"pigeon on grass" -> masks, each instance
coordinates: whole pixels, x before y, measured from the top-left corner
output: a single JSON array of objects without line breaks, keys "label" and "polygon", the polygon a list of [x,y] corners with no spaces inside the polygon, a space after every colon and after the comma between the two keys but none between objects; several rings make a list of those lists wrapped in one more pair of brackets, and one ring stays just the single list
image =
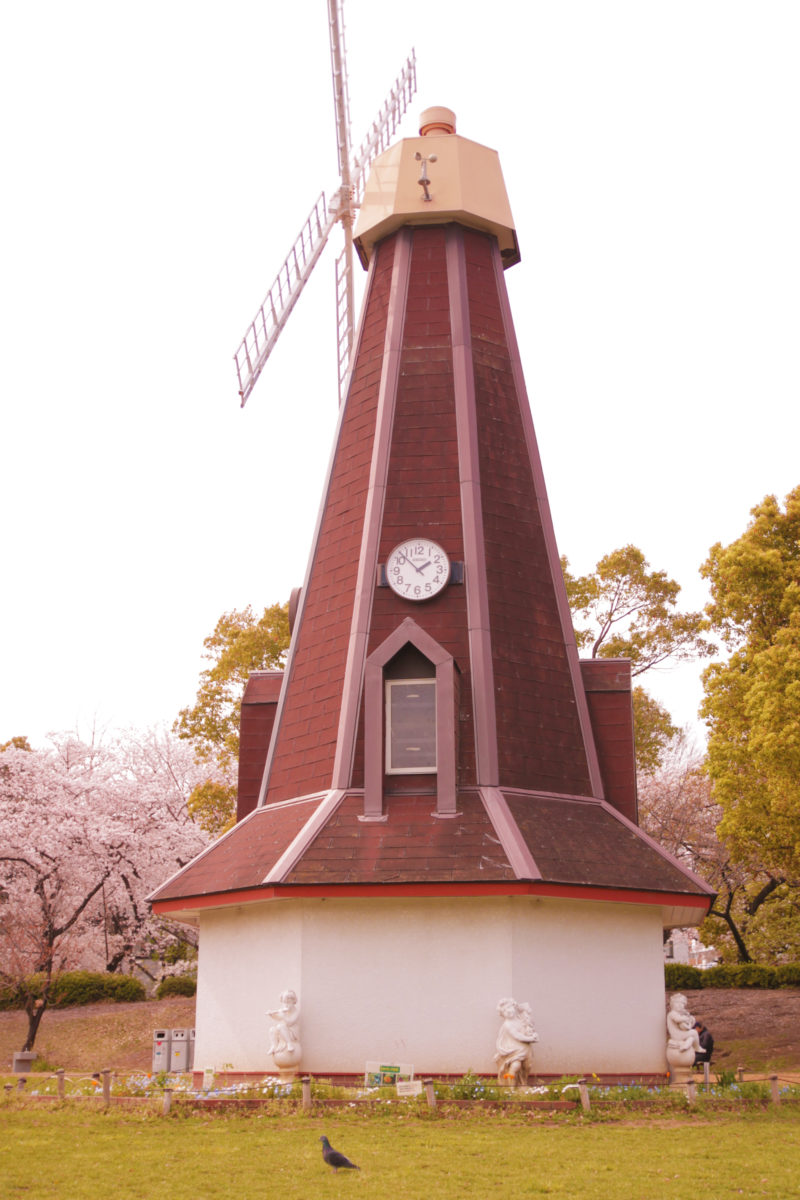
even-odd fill
[{"label": "pigeon on grass", "polygon": [[333,1168],[334,1172],[338,1172],[338,1168],[343,1168],[361,1170],[358,1166],[350,1161],[345,1155],[331,1147],[330,1143],[327,1137],[323,1135],[319,1139],[322,1143],[322,1152],[324,1160],[327,1164]]}]

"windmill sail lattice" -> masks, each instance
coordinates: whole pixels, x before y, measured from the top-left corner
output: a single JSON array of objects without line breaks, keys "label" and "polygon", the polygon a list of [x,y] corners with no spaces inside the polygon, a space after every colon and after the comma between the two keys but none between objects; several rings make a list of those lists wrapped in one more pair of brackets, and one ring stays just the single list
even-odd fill
[{"label": "windmill sail lattice", "polygon": [[328,199],[324,193],[319,196],[234,355],[242,407],[247,400],[337,222],[342,222],[346,246],[337,261],[336,278],[339,394],[342,399],[353,340],[354,314],[352,231],[354,215],[362,197],[367,173],[373,159],[387,148],[416,90],[416,61],[413,49],[355,155],[351,157],[349,106],[341,0],[329,0],[332,65],[340,175],[339,187]]}]

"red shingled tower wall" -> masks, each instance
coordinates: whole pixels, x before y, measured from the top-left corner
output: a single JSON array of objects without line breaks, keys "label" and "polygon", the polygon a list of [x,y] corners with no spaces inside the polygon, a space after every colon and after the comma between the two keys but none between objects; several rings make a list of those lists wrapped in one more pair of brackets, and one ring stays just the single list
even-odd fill
[{"label": "red shingled tower wall", "polygon": [[[351,386],[343,412],[316,543],[299,613],[268,771],[267,804],[331,788],[364,787],[363,679],[365,659],[409,616],[455,660],[460,680],[457,746],[457,786],[500,786],[581,795],[601,795],[601,778],[514,337],[498,246],[492,236],[451,224],[404,229],[376,246]],[[395,545],[414,535],[433,537],[454,562],[464,564],[464,584],[454,582],[433,599],[417,604],[378,584],[379,568]],[[408,791],[413,780],[386,777],[387,790]]]}]

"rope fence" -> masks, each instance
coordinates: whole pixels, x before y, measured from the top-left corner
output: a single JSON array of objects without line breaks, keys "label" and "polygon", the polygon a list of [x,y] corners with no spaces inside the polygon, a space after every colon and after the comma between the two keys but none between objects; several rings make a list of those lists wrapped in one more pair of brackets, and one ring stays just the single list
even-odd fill
[{"label": "rope fence", "polygon": [[[59,1100],[87,1098],[87,1093],[75,1089],[89,1079],[95,1086],[94,1097],[102,1099],[105,1109],[110,1106],[112,1098],[112,1083],[115,1076],[123,1073],[107,1068],[96,1072],[72,1072],[68,1075],[64,1069],[57,1070],[47,1078],[56,1080],[56,1093]],[[791,1078],[774,1073],[745,1078],[745,1067],[739,1066],[735,1071],[737,1084],[769,1084],[769,1101],[776,1105],[781,1103],[781,1084],[798,1089],[797,1076]],[[716,1080],[711,1079],[709,1064],[704,1064],[703,1080],[691,1078],[685,1083],[673,1085],[674,1093],[684,1092],[689,1106],[697,1104],[700,1094],[711,1092],[714,1087],[725,1086],[718,1075]],[[157,1092],[114,1097],[118,1099],[162,1100],[162,1111],[166,1116],[171,1110],[175,1093],[183,1096],[187,1093],[179,1086],[171,1086],[168,1078]],[[576,1088],[581,1109],[586,1113],[592,1112],[592,1096],[588,1077],[582,1077],[568,1087]],[[300,1078],[301,1089],[300,1102],[303,1111],[310,1112],[320,1097],[312,1097],[312,1078],[307,1075]],[[426,1077],[421,1082],[428,1109],[435,1111],[440,1103],[447,1105],[448,1100],[437,1098],[434,1078]],[[24,1093],[28,1082],[27,1076],[22,1075],[13,1083],[5,1083],[4,1088],[7,1100],[13,1092]],[[195,1100],[204,1098],[200,1093],[190,1092],[189,1097]],[[595,1103],[605,1104],[608,1099],[595,1097]],[[535,1107],[546,1107],[547,1101],[541,1101]],[[479,1107],[482,1101],[476,1100],[475,1104]],[[38,1093],[27,1093],[34,1097]],[[88,1098],[94,1098],[90,1092]]]}]

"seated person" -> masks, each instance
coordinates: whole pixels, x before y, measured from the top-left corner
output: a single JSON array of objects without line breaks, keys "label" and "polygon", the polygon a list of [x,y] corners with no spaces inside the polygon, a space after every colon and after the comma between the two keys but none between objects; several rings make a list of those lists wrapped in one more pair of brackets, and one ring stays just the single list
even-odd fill
[{"label": "seated person", "polygon": [[708,1062],[710,1064],[714,1046],[714,1040],[713,1036],[701,1020],[696,1020],[694,1026],[697,1033],[700,1046],[700,1050],[695,1053],[695,1065]]}]

